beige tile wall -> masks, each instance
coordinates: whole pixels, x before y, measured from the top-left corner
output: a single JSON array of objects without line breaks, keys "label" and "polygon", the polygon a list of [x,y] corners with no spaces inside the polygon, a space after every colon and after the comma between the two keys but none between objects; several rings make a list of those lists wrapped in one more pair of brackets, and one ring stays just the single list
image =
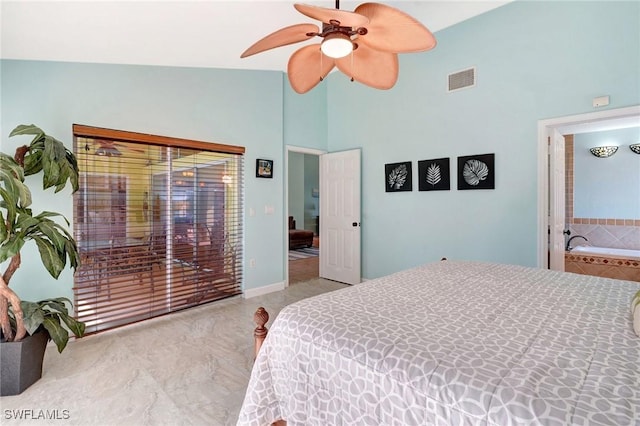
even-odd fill
[{"label": "beige tile wall", "polygon": [[574,273],[626,280],[636,281],[640,282],[640,260],[610,258],[587,255],[565,253],[565,271]]}]

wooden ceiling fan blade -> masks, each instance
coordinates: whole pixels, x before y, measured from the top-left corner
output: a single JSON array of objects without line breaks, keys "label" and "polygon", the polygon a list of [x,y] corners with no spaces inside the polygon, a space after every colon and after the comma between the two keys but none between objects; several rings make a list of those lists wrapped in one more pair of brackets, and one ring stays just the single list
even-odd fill
[{"label": "wooden ceiling fan blade", "polygon": [[371,48],[388,52],[403,53],[419,52],[429,50],[436,46],[436,40],[430,30],[414,18],[404,12],[389,6],[377,3],[364,3],[356,7],[355,12],[369,18],[369,23],[366,27],[368,31],[366,35],[357,37],[357,41]]},{"label": "wooden ceiling fan blade", "polygon": [[398,57],[396,53],[375,50],[361,44],[359,44],[357,49],[353,51],[353,57],[350,55],[336,60],[336,65],[339,70],[356,81],[371,87],[384,90],[392,88],[395,84],[397,80],[399,71],[399,64]]},{"label": "wooden ceiling fan blade", "polygon": [[306,33],[316,33],[319,31],[319,27],[314,24],[297,24],[295,25],[289,26],[276,31],[266,36],[255,43],[241,54],[241,59],[270,49],[300,42],[315,36],[313,35],[310,36]]},{"label": "wooden ceiling fan blade", "polygon": [[288,78],[293,89],[298,93],[302,94],[307,92],[317,85],[333,68],[335,64],[335,60],[323,54],[320,49],[320,44],[306,45],[293,53],[288,63]]},{"label": "wooden ceiling fan blade", "polygon": [[358,13],[337,9],[333,9],[297,3],[294,5],[295,9],[304,15],[323,22],[324,23],[328,23],[332,20],[339,21],[340,26],[351,27],[359,27],[364,26],[369,23],[369,18]]}]

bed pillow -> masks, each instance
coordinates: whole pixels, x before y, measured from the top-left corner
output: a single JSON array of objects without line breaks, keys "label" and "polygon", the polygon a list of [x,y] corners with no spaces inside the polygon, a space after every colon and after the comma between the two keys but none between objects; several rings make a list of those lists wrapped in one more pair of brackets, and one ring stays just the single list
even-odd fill
[{"label": "bed pillow", "polygon": [[633,327],[636,335],[640,337],[640,291],[638,291],[632,299],[631,306],[632,315],[633,321]]}]

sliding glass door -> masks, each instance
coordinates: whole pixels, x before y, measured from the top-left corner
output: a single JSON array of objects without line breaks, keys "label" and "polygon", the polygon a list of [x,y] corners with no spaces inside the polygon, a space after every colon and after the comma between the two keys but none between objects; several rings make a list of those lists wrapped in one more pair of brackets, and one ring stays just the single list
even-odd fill
[{"label": "sliding glass door", "polygon": [[111,134],[107,141],[77,131],[76,136],[76,152],[81,172],[81,190],[77,192],[75,230],[82,263],[76,274],[74,288],[78,317],[87,323],[89,333],[144,319],[242,293],[242,154],[212,151],[180,145],[178,139],[170,146],[118,139],[118,134]]}]

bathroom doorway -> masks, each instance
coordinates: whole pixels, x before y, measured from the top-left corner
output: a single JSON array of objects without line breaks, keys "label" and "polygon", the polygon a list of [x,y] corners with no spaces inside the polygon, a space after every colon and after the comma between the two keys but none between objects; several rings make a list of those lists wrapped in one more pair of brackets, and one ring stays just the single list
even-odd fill
[{"label": "bathroom doorway", "polygon": [[564,189],[564,174],[553,173],[560,167],[564,169],[565,155],[564,148],[560,148],[556,142],[558,134],[563,135],[571,135],[637,126],[640,121],[640,106],[629,107],[538,121],[538,128],[538,178],[538,266],[547,269],[564,270],[565,226],[564,208],[566,201]]}]

